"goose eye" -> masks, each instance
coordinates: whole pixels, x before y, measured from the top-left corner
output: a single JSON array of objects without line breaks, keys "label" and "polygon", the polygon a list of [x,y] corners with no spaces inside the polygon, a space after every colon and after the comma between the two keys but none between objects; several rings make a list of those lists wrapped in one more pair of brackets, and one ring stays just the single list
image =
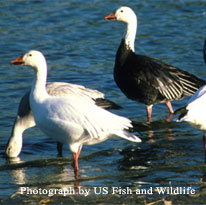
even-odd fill
[{"label": "goose eye", "polygon": [[122,12],[123,12],[123,10],[119,11]]},{"label": "goose eye", "polygon": [[29,56],[32,56],[32,54],[29,54]]}]

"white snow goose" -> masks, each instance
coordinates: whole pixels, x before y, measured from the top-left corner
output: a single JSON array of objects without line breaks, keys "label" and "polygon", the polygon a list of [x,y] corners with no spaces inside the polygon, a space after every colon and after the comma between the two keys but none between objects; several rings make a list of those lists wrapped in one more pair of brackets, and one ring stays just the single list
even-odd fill
[{"label": "white snow goose", "polygon": [[161,103],[165,103],[168,108],[170,113],[173,114],[173,109],[170,101],[182,99],[185,96],[189,96],[193,94],[198,89],[203,85],[206,84],[206,82],[187,72],[180,69],[167,64],[157,59],[142,55],[135,54],[134,45],[137,27],[137,18],[135,14],[131,8],[123,6],[118,9],[113,13],[105,17],[105,20],[110,20],[119,21],[125,23],[127,27],[125,39],[122,39],[121,43],[116,54],[115,64],[114,69],[114,79],[118,86],[125,95],[130,99],[144,103],[147,107],[148,120],[151,121],[152,107],[154,104]]},{"label": "white snow goose", "polygon": [[101,108],[82,97],[77,95],[66,96],[52,96],[48,94],[46,90],[47,72],[47,65],[46,60],[42,53],[38,51],[32,50],[27,53],[23,56],[11,61],[12,64],[31,66],[35,72],[29,98],[31,108],[36,124],[42,132],[59,142],[67,144],[73,154],[73,163],[75,178],[79,176],[78,172],[79,168],[78,163],[78,159],[83,145],[92,145],[106,140],[111,137],[119,137],[134,142],[142,142],[139,138],[126,130],[132,126],[130,120],[124,117],[121,117]]},{"label": "white snow goose", "polygon": [[[21,99],[19,104],[16,118],[12,127],[11,135],[9,139],[7,144],[5,153],[8,158],[10,158],[17,157],[20,153],[22,149],[23,139],[23,135],[24,131],[30,128],[35,126],[36,124],[34,120],[33,115],[30,108],[29,99],[30,91],[25,93],[23,97]],[[61,82],[48,82],[46,88],[48,93],[53,96],[62,96],[77,95],[81,96],[92,103],[93,103],[105,109],[120,109],[121,107],[116,104],[115,103],[104,98],[104,94],[96,90],[90,89],[85,87],[81,85],[74,84]],[[57,143],[57,148],[59,157],[60,156],[62,156],[62,145],[61,143]]]},{"label": "white snow goose", "polygon": [[[206,155],[206,108],[205,110],[206,104],[206,85],[205,85],[195,92],[195,93],[190,99],[185,107],[178,109],[175,112],[175,114],[181,113],[181,114],[178,119],[179,119],[180,122],[184,121],[191,125],[193,127],[203,131],[203,138],[205,153],[205,157]],[[206,64],[206,39],[204,44],[203,51],[203,56]]]}]

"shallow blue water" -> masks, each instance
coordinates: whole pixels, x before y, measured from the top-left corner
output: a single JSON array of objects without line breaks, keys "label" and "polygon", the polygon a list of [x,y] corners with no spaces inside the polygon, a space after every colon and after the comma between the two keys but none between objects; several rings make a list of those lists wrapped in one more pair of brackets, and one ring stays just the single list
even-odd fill
[{"label": "shallow blue water", "polygon": [[[105,22],[103,17],[122,5],[128,5],[134,10],[138,17],[138,30],[135,46],[136,52],[159,58],[168,63],[186,70],[206,80],[206,69],[202,56],[202,49],[206,31],[206,0],[190,0],[166,1],[160,0],[124,1],[120,4],[116,1],[73,1],[59,0],[30,1],[18,0],[0,2],[0,15],[1,19],[0,28],[0,79],[1,83],[0,92],[0,197],[7,197],[17,191],[20,186],[40,187],[45,186],[53,187],[68,184],[72,185],[74,178],[72,168],[70,164],[71,154],[66,145],[64,145],[63,158],[57,158],[56,144],[36,128],[26,131],[24,135],[24,144],[20,158],[22,165],[18,167],[15,163],[8,162],[3,155],[7,141],[8,141],[20,98],[30,87],[33,74],[31,70],[25,67],[17,67],[9,65],[10,61],[31,49],[41,50],[45,55],[49,66],[48,81],[61,81],[79,84],[104,92],[107,98],[121,105],[123,109],[113,112],[127,117],[141,124],[144,128],[137,127],[135,133],[140,130],[143,143],[136,144],[118,139],[112,139],[96,145],[83,148],[80,161],[80,178],[86,180],[80,184],[86,186],[128,186],[132,187],[166,185],[170,183],[175,186],[187,186],[192,185],[198,192],[200,188],[199,182],[205,178],[203,145],[202,140],[202,133],[183,123],[179,124],[175,122],[167,123],[161,120],[166,118],[168,114],[167,108],[163,105],[156,105],[153,109],[153,122],[151,126],[146,123],[146,114],[144,105],[127,99],[120,91],[113,80],[113,69],[115,54],[124,32],[124,25],[118,22]],[[188,98],[173,103],[175,110],[187,102]]]}]

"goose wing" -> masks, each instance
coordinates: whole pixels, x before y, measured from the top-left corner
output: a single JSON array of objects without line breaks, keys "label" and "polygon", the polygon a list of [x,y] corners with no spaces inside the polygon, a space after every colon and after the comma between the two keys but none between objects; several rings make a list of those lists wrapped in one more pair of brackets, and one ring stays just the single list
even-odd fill
[{"label": "goose wing", "polygon": [[[45,103],[47,107],[49,114],[46,115],[48,120],[52,122],[49,126],[51,127],[52,123],[54,123],[59,127],[67,132],[69,132],[74,141],[83,138],[87,137],[91,140],[94,140],[95,142],[102,141],[109,137],[109,135],[116,135],[131,141],[141,141],[140,139],[132,134],[127,133],[124,129],[127,129],[132,126],[130,120],[126,118],[118,116],[99,107],[95,105],[90,103],[83,98],[78,96],[72,96],[65,98],[49,98],[52,99]],[[81,133],[81,135],[75,137],[75,135]],[[71,135],[74,134],[74,136]]]},{"label": "goose wing", "polygon": [[81,85],[74,84],[61,82],[51,82],[47,84],[47,91],[50,95],[55,96],[62,96],[77,95],[85,98],[86,99],[90,99],[104,98],[104,94],[96,90],[90,89],[85,87]]},{"label": "goose wing", "polygon": [[[160,94],[166,98],[168,100],[172,100],[179,99],[186,95],[191,95],[200,87],[206,82],[189,73],[178,68],[172,66],[161,61],[157,59],[146,56],[140,55],[135,55],[135,59],[132,63],[133,70],[132,75],[136,76],[138,83],[142,82],[143,83],[148,85],[158,90]],[[138,73],[135,71],[135,67],[136,67],[140,68]]]}]

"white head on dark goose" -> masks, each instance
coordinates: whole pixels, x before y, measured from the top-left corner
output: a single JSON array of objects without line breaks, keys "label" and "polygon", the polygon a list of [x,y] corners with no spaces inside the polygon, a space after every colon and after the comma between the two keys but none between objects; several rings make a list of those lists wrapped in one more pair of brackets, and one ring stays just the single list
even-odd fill
[{"label": "white head on dark goose", "polygon": [[129,49],[130,49],[134,52],[135,52],[134,45],[136,35],[137,25],[137,19],[136,15],[132,9],[128,7],[124,6],[122,6],[113,13],[105,17],[105,20],[116,20],[125,23],[127,26],[126,31],[125,42]]},{"label": "white head on dark goose", "polygon": [[90,145],[102,142],[113,136],[116,136],[130,141],[137,142],[141,141],[138,137],[124,130],[132,126],[130,120],[124,117],[121,117],[101,108],[80,96],[76,95],[64,97],[60,96],[52,96],[47,93],[46,88],[47,66],[44,56],[38,51],[30,51],[22,57],[18,58],[10,63],[15,64],[28,65],[35,68],[35,75],[30,94],[30,105],[36,124],[45,134],[59,142],[68,144],[73,154],[75,177],[78,178],[78,160],[83,144]]},{"label": "white head on dark goose", "polygon": [[173,66],[165,63],[157,59],[148,56],[136,54],[134,52],[134,43],[136,34],[137,26],[137,18],[133,10],[128,7],[123,6],[118,9],[114,12],[105,17],[105,20],[115,20],[123,22],[127,25],[127,29],[125,39],[122,40],[116,54],[114,70],[114,79],[118,86],[125,95],[130,99],[138,101],[146,104],[147,108],[147,112],[148,120],[151,121],[152,107],[154,104],[161,103],[165,103],[169,110],[170,114],[174,113],[170,101],[175,100],[179,100],[186,96],[191,95],[200,87],[206,82],[189,73]]}]

